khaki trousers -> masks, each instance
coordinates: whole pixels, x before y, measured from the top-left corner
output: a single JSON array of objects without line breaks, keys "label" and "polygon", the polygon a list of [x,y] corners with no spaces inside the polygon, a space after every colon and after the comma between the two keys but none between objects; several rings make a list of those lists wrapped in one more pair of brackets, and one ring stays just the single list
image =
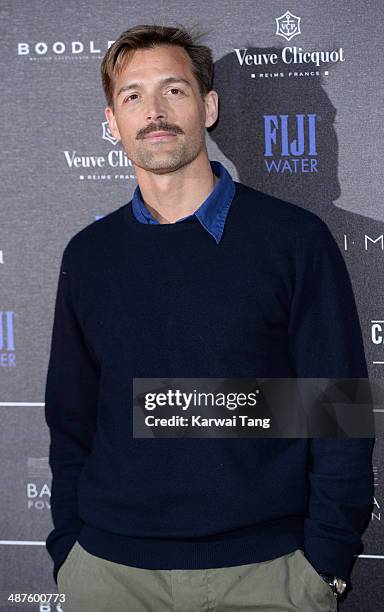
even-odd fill
[{"label": "khaki trousers", "polygon": [[162,612],[337,612],[337,601],[329,585],[325,583],[307,559],[301,549],[271,560],[249,564],[219,568],[184,570],[156,570],[139,568],[112,562],[90,554],[76,541],[58,572],[58,591],[66,596],[62,607],[64,612]]}]

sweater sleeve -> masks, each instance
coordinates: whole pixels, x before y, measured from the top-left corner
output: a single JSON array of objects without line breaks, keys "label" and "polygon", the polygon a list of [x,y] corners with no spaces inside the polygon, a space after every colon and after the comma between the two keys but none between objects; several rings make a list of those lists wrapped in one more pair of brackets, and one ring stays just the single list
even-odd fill
[{"label": "sweater sleeve", "polygon": [[77,483],[82,468],[92,448],[93,439],[96,429],[96,415],[98,384],[98,368],[88,349],[76,315],[71,290],[72,282],[67,245],[62,257],[56,297],[50,354],[45,389],[45,419],[50,431],[49,462],[52,473],[51,502],[51,511],[54,528],[49,534],[46,541],[46,547],[54,563],[53,576],[57,583],[57,573],[75,542],[82,526],[77,507]]},{"label": "sweater sleeve", "polygon": [[[297,378],[368,378],[361,330],[350,278],[344,259],[327,225],[317,217],[311,231],[297,239],[296,277],[294,293],[291,305],[289,332],[289,340]],[[314,438],[310,440],[311,462],[309,474],[309,497],[304,529],[304,551],[307,558],[317,571],[332,574],[349,581],[353,557],[362,551],[361,536],[370,519],[373,502],[374,487],[372,461],[375,438]]]}]

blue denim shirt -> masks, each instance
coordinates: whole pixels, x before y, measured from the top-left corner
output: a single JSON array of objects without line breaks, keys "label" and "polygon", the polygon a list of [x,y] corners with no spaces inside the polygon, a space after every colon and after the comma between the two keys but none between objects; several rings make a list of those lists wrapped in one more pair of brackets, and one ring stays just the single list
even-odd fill
[{"label": "blue denim shirt", "polygon": [[[194,213],[178,220],[177,223],[190,219],[195,215],[202,225],[213,237],[218,244],[222,235],[227,214],[235,192],[235,185],[231,176],[222,164],[217,161],[210,161],[211,167],[213,172],[219,179],[215,185],[213,191]],[[132,210],[137,220],[142,223],[148,223],[157,224],[160,222],[153,217],[145,205],[139,186],[137,184],[132,199]]]}]

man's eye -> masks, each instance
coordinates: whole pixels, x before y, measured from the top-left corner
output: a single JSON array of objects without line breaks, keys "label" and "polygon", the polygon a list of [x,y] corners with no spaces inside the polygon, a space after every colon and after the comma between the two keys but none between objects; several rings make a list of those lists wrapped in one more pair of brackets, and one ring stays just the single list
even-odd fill
[{"label": "man's eye", "polygon": [[181,90],[177,88],[173,88],[169,90],[172,91],[177,91],[181,93],[183,93],[182,90]]},{"label": "man's eye", "polygon": [[125,102],[129,100],[131,98],[133,97],[131,96],[137,96],[137,94],[131,94],[131,95],[125,98],[124,101]]}]

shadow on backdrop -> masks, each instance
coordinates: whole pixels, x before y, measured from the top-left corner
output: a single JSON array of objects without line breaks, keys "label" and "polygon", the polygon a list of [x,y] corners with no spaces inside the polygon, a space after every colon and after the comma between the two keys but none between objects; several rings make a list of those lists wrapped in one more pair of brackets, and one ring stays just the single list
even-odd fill
[{"label": "shadow on backdrop", "polygon": [[[215,62],[213,88],[219,94],[219,116],[216,124],[209,129],[210,136],[226,158],[230,159],[236,168],[240,182],[260,191],[311,210],[326,222],[343,254],[352,280],[364,338],[367,338],[371,320],[380,319],[384,306],[384,293],[376,271],[381,267],[374,262],[382,255],[384,223],[369,217],[369,200],[362,201],[362,207],[367,207],[367,215],[359,214],[338,207],[333,203],[340,197],[341,189],[338,178],[338,142],[335,126],[336,110],[322,84],[321,77],[288,77],[288,73],[295,70],[280,60],[272,67],[240,64],[234,51]],[[304,115],[305,150],[303,155],[287,155],[282,142],[282,121],[287,121],[288,144],[298,137],[297,115]],[[315,145],[316,155],[308,155],[308,114],[314,114]],[[313,159],[318,171],[302,172],[299,162],[296,173],[292,159]],[[272,147],[272,156],[265,156],[265,129],[274,132],[275,142]],[[258,48],[248,45],[248,54],[276,53],[280,57],[277,47]],[[284,77],[271,78],[258,75],[267,72],[284,73]],[[307,64],[298,70],[307,71],[320,71],[316,65]],[[364,161],[362,157],[355,161],[356,173]],[[367,362],[369,353],[376,348],[366,344]],[[272,120],[263,120],[266,115],[276,117]],[[277,166],[268,171],[273,160]],[[346,251],[344,234],[348,235]],[[281,115],[288,115],[288,120],[281,119]],[[332,65],[327,65],[326,70],[332,70]],[[292,172],[287,169],[290,164]]]}]

